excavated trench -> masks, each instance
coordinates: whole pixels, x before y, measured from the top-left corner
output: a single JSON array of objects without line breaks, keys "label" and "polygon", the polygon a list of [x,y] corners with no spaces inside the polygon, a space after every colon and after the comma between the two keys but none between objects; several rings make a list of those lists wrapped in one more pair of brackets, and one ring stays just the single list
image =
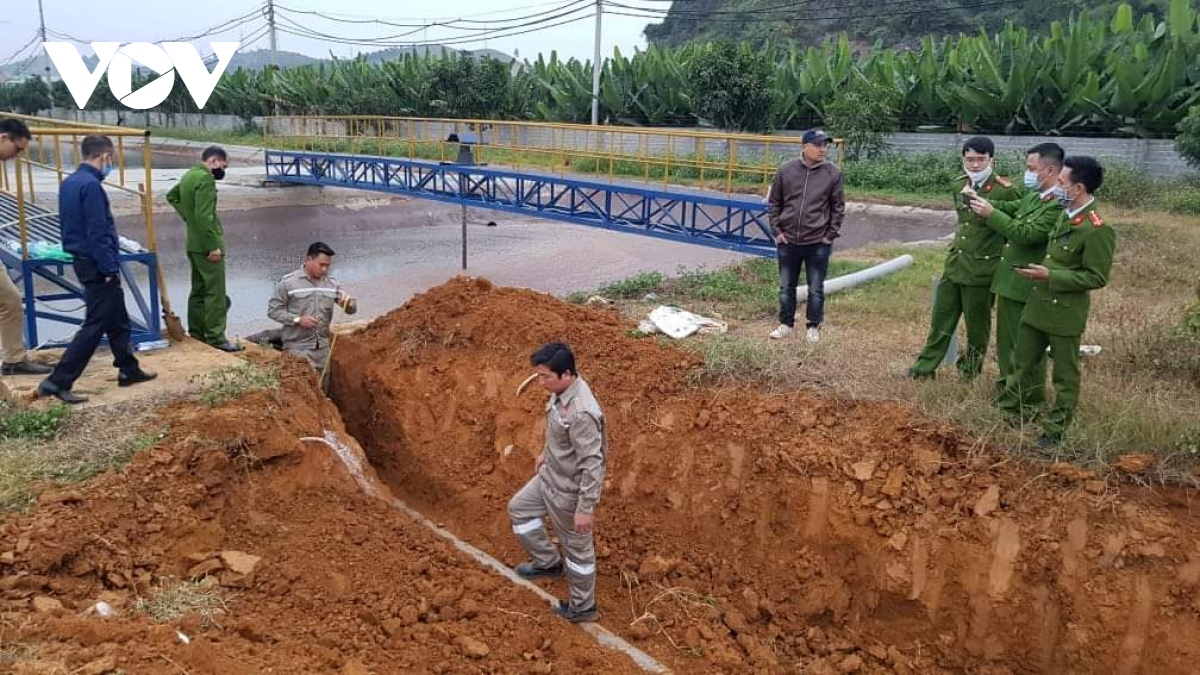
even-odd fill
[{"label": "excavated trench", "polygon": [[[540,444],[544,393],[532,388],[516,396],[531,349],[548,340],[568,340],[609,418],[612,449],[596,534],[602,624],[679,672],[770,672],[1179,673],[1192,671],[1200,655],[1200,524],[1184,493],[1109,485],[1098,495],[1094,478],[1065,466],[1034,469],[972,450],[973,442],[899,404],[837,400],[803,392],[771,396],[749,388],[696,388],[686,383],[696,357],[670,346],[629,338],[622,320],[609,311],[577,307],[528,291],[495,287],[483,280],[458,279],[424,294],[338,343],[330,395],[382,481],[399,497],[444,527],[509,564],[523,559],[504,512],[507,500],[529,476]],[[564,582],[545,582],[546,590],[565,596]]]},{"label": "excavated trench", "polygon": [[[541,433],[544,395],[533,388],[516,395],[531,350],[547,340],[568,340],[606,411],[612,432],[608,479],[596,522],[601,624],[678,673],[1189,673],[1200,659],[1200,525],[1185,492],[1110,485],[1071,466],[1021,467],[899,404],[838,400],[802,392],[771,396],[750,388],[702,388],[686,384],[697,358],[672,346],[626,337],[627,324],[613,312],[568,305],[548,296],[457,278],[338,341],[330,400],[322,396],[310,368],[298,360],[285,361],[280,386],[212,407],[196,402],[173,403],[154,423],[165,435],[126,467],[77,486],[47,487],[30,513],[9,515],[0,522],[0,671],[19,673],[411,673],[636,673],[635,662],[549,614],[544,600],[510,583],[391,504],[392,495],[506,565],[522,559],[504,511],[509,496],[530,476]],[[220,599],[206,610],[181,602],[197,595]],[[108,618],[89,610],[99,600],[116,609]],[[545,582],[543,589],[562,598],[563,582]]]}]

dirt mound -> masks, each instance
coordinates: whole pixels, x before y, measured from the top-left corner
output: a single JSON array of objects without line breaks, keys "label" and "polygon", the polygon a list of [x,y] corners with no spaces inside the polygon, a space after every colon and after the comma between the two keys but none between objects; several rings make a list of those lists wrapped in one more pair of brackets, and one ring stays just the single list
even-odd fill
[{"label": "dirt mound", "polygon": [[801,392],[773,396],[749,389],[691,388],[686,382],[697,360],[672,346],[626,336],[629,326],[612,312],[569,306],[548,296],[457,278],[338,342],[332,395],[384,481],[401,497],[486,550],[514,563],[522,558],[505,515],[506,500],[530,475],[540,445],[544,393],[534,388],[517,398],[514,388],[529,373],[528,353],[547,340],[568,340],[610,420],[613,447],[597,527],[602,623],[684,672],[796,672],[1187,673],[1200,656],[1200,525],[1184,493],[1122,488],[1081,471],[1029,469],[898,404],[835,400]]},{"label": "dirt mound", "polygon": [[[636,672],[628,658],[601,649],[580,631],[552,619],[542,601],[490,573],[390,507],[383,487],[368,466],[356,480],[325,443],[299,439],[333,437],[361,460],[361,450],[346,434],[335,408],[317,393],[315,378],[301,363],[287,363],[279,391],[261,391],[215,409],[182,403],[162,413],[168,436],[122,471],[73,489],[44,494],[31,515],[8,517],[0,528],[0,671],[24,673],[106,673],[118,668],[130,673],[418,673]],[[209,577],[191,590],[218,598],[207,616],[196,611],[156,625],[136,608],[142,600],[163,613],[171,608],[162,591],[182,580]],[[117,615],[106,619],[86,610],[102,599],[116,609]]]}]

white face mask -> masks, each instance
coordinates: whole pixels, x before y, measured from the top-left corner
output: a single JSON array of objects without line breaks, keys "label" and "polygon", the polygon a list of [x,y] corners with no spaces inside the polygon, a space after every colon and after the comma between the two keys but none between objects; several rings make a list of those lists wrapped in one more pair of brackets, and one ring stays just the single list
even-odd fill
[{"label": "white face mask", "polygon": [[1026,170],[1024,176],[1024,186],[1028,189],[1034,189],[1039,187],[1040,183],[1037,172],[1028,170]]},{"label": "white face mask", "polygon": [[992,168],[990,165],[984,169],[979,171],[972,171],[964,166],[964,168],[973,185],[977,186],[981,185],[991,176]]}]

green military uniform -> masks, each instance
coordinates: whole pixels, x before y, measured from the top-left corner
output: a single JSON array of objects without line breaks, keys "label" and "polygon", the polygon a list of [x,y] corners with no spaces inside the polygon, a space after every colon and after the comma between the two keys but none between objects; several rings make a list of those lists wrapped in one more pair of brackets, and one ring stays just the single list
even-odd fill
[{"label": "green military uniform", "polygon": [[[1004,244],[1002,235],[988,226],[985,220],[963,205],[959,191],[970,183],[968,176],[961,176],[954,192],[958,223],[954,239],[945,262],[942,278],[937,287],[932,313],[930,331],[924,348],[909,372],[916,377],[932,376],[945,356],[961,315],[965,320],[967,331],[967,348],[965,357],[958,362],[958,368],[963,377],[970,379],[978,375],[981,370],[991,329],[992,281]],[[992,173],[975,191],[983,198],[1000,201],[1017,199],[1021,192],[1008,181]]]},{"label": "green military uniform", "polygon": [[1002,392],[1007,378],[1015,373],[1012,356],[1021,319],[1033,282],[1020,276],[1014,271],[1013,266],[1025,266],[1032,263],[1041,263],[1045,256],[1048,237],[1063,217],[1063,207],[1052,194],[1029,192],[1017,200],[992,202],[995,209],[987,220],[987,224],[1006,239],[990,290],[996,297],[996,349],[999,372],[997,391]]},{"label": "green military uniform", "polygon": [[[167,199],[187,225],[186,248],[191,268],[191,289],[188,301],[188,331],[196,339],[215,346],[227,343],[226,328],[228,305],[225,284],[225,264],[226,252],[222,224],[216,212],[217,200],[216,183],[211,171],[203,165],[197,165],[189,169],[167,195]],[[219,249],[223,255],[217,263],[208,260],[209,253]]]},{"label": "green military uniform", "polygon": [[1044,264],[1049,270],[1049,281],[1035,283],[1031,289],[1019,330],[1014,354],[1015,372],[1008,380],[1000,401],[1000,410],[1012,417],[1026,419],[1037,411],[1045,384],[1043,372],[1047,345],[1053,358],[1052,377],[1055,388],[1055,401],[1042,423],[1045,437],[1059,440],[1072,420],[1080,393],[1079,346],[1089,312],[1091,290],[1102,288],[1107,284],[1115,252],[1115,233],[1096,212],[1094,201],[1080,211],[1060,220],[1050,237]]}]

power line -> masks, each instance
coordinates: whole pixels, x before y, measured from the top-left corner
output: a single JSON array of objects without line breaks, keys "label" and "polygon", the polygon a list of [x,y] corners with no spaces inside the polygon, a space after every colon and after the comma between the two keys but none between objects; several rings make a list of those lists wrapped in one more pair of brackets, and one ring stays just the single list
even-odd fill
[{"label": "power line", "polygon": [[[337,21],[349,22],[375,22],[396,27],[414,27],[447,21],[452,21],[462,18],[449,16],[435,17],[412,17],[380,19],[363,19],[358,15],[346,14],[334,12],[320,12],[309,10],[299,10],[292,8],[284,8],[295,14],[302,14],[313,15]],[[474,13],[470,16],[476,17],[493,16],[528,9],[533,9],[553,6],[562,4],[562,0],[554,0],[547,2],[542,2],[503,9]],[[503,21],[506,19],[497,19],[496,21]]]},{"label": "power line", "polygon": [[[244,15],[220,23],[198,34],[166,40],[161,40],[157,42],[189,42],[231,31],[247,24],[262,16],[262,7]],[[94,40],[82,38],[60,31],[47,28],[47,33],[56,38],[70,41],[81,44],[90,44],[94,42],[105,42],[105,40]]]},{"label": "power line", "polygon": [[[413,28],[420,29],[438,26],[452,28],[456,30],[478,30],[483,31],[507,28],[495,25],[538,18],[562,11],[574,5],[592,5],[591,0],[573,0],[564,4],[560,2],[548,3],[556,6],[552,9],[541,12],[508,18],[484,20],[471,18],[426,19],[418,23],[410,23],[379,19],[343,18],[320,12],[305,10],[297,10],[276,4],[276,8],[286,13],[316,16],[339,23],[360,25],[365,24],[382,25],[399,28]],[[483,24],[488,27],[480,28],[458,26],[454,24]],[[499,12],[484,13],[470,15],[475,17],[488,16]],[[506,26],[513,29],[518,26]],[[510,9],[502,12],[514,11]]]},{"label": "power line", "polygon": [[553,27],[569,25],[587,19],[594,18],[590,12],[577,17],[557,22],[550,26],[541,26],[500,34],[491,34],[444,40],[434,40],[418,42],[385,43],[374,41],[332,39],[328,37],[295,31],[282,27],[278,30],[294,36],[325,40],[330,42],[355,46],[408,47],[422,47],[460,45],[481,42],[487,39],[496,39],[517,36],[545,30]]},{"label": "power line", "polygon": [[[424,29],[419,29],[396,35],[379,38],[367,38],[363,39],[329,34],[315,30],[284,17],[284,21],[292,28],[279,28],[293,35],[315,39],[321,39],[342,44],[376,46],[424,46],[472,43],[492,39],[517,36],[559,25],[565,25],[594,16],[589,10],[591,5],[582,5],[572,9],[521,24],[486,30],[470,37],[464,36],[438,40],[402,41],[396,40]],[[572,18],[566,18],[581,11],[588,13]],[[515,30],[529,28],[529,30]]]},{"label": "power line", "polygon": [[29,41],[27,42],[15,52],[6,58],[0,61],[0,66],[8,65],[10,63],[18,59],[23,52],[31,46],[38,42],[40,35],[38,31],[35,31]]},{"label": "power line", "polygon": [[[826,16],[788,15],[798,21],[855,20],[912,15],[959,10],[973,10],[1018,4],[1023,0],[1009,0],[1004,2],[998,1],[944,8],[932,8],[924,7],[920,9],[898,10],[893,7],[882,13],[870,14],[839,14]],[[677,12],[652,13],[659,10],[632,7],[609,1],[610,6],[635,10],[631,12],[608,10],[607,14],[652,19],[673,19],[683,21],[709,21],[721,23],[738,23],[757,22],[780,19],[779,15],[774,14],[761,18],[745,18],[741,19],[723,18],[714,18],[708,13],[687,11],[681,15]],[[712,14],[752,15],[759,12],[748,10],[744,12],[724,12],[716,11]],[[850,9],[850,6],[823,6],[820,10],[839,9]],[[899,0],[898,4],[908,4],[919,0]]]}]

